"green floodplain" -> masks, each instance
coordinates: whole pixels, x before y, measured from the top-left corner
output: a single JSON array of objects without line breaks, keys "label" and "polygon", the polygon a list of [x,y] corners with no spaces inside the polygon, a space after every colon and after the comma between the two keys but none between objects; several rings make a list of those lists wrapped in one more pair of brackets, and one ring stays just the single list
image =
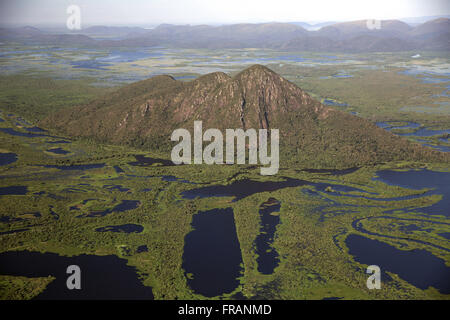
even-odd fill
[{"label": "green floodplain", "polygon": [[[0,166],[0,189],[15,186],[27,187],[25,194],[0,193],[0,252],[23,250],[56,253],[63,256],[92,255],[115,255],[126,260],[128,265],[136,268],[137,275],[144,285],[151,287],[155,299],[205,299],[204,295],[193,290],[188,281],[193,275],[183,270],[183,253],[186,236],[193,230],[192,221],[197,212],[220,208],[232,208],[242,261],[238,287],[214,298],[318,299],[329,298],[356,299],[449,299],[450,295],[443,293],[433,286],[422,288],[387,270],[380,290],[367,290],[367,264],[359,263],[350,252],[346,239],[354,234],[385,243],[400,251],[425,250],[450,268],[450,225],[448,212],[430,215],[424,209],[440,202],[447,194],[431,193],[429,188],[408,188],[387,184],[375,178],[380,170],[432,170],[447,175],[450,171],[449,163],[394,162],[350,170],[345,173],[282,167],[276,176],[261,176],[259,167],[240,165],[227,166],[189,165],[184,166],[136,165],[136,155],[168,159],[168,155],[126,146],[108,145],[85,139],[74,140],[52,131],[27,131],[52,112],[84,103],[121,85],[157,74],[170,74],[186,82],[207,72],[222,71],[232,74],[254,63],[264,64],[324,103],[376,122],[388,123],[394,133],[409,134],[421,129],[440,130],[441,134],[421,136],[411,134],[404,137],[437,148],[449,148],[450,109],[448,91],[450,61],[445,54],[421,53],[420,58],[412,58],[417,52],[350,55],[334,54],[279,52],[258,49],[238,50],[214,50],[142,49],[143,54],[137,58],[120,59],[121,50],[112,54],[105,50],[58,48],[42,51],[37,47],[3,46],[0,66],[2,73],[0,77],[0,154],[16,154],[12,161]],[[261,217],[258,213],[259,207],[272,197],[280,201],[279,219],[270,249],[278,253],[279,261],[271,274],[259,272],[255,242],[260,234]],[[288,179],[298,179],[309,183],[250,194],[236,201],[231,195],[200,198],[183,197],[183,192],[212,185],[229,185],[245,179],[279,182]],[[0,274],[0,299],[28,299],[38,296],[53,280],[52,276],[34,278]],[[97,232],[98,227],[138,224],[144,228],[139,232]],[[115,210],[124,201],[134,201],[130,208]],[[61,166],[89,165],[75,170],[64,170]],[[411,122],[418,123],[417,127],[404,127]],[[146,245],[147,251],[137,250]]]}]

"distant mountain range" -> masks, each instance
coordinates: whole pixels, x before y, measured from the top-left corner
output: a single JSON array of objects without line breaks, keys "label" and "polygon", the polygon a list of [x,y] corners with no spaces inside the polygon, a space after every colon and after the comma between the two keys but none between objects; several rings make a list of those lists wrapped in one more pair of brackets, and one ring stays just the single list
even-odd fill
[{"label": "distant mountain range", "polygon": [[429,21],[434,20],[441,18],[450,18],[450,15],[442,15],[438,16],[428,16],[414,17],[410,17],[398,19],[412,26],[417,26],[417,25],[425,23]]},{"label": "distant mountain range", "polygon": [[122,87],[114,93],[96,100],[86,105],[68,109],[52,115],[43,121],[40,125],[53,128],[75,137],[88,137],[105,142],[128,144],[150,150],[170,151],[172,131],[178,128],[185,128],[192,132],[194,121],[202,119],[204,131],[208,128],[217,128],[223,130],[230,128],[279,129],[280,134],[281,166],[288,164],[306,167],[316,166],[324,168],[349,167],[394,160],[450,161],[450,155],[436,151],[408,141],[387,131],[364,119],[323,105],[294,84],[267,68],[258,64],[244,70],[232,78],[224,73],[218,72],[205,75],[189,82],[178,81],[169,76],[158,76]]},{"label": "distant mountain range", "polygon": [[[4,28],[0,29],[0,41],[19,41],[27,43],[99,47],[129,47],[160,46],[184,48],[266,48],[288,50],[315,51],[358,52],[389,51],[430,50],[450,51],[450,18],[438,18],[413,27],[399,20],[368,21],[364,20],[339,23],[324,23],[320,29],[315,31],[308,31],[303,27],[309,27],[304,23],[281,23],[239,24],[218,26],[200,25],[174,25],[164,24],[152,29],[145,29],[137,27],[117,27],[95,26],[83,30],[78,33],[60,34],[47,33],[32,27],[28,27],[8,29]],[[102,40],[97,40],[92,37],[104,36]],[[121,39],[112,39],[113,35]]]}]

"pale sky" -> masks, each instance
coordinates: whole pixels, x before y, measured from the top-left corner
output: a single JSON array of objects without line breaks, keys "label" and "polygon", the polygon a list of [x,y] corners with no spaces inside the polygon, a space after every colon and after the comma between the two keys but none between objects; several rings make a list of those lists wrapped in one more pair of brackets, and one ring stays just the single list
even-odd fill
[{"label": "pale sky", "polygon": [[78,5],[81,9],[81,20],[83,26],[100,24],[105,25],[153,25],[162,23],[185,24],[210,24],[277,21],[281,22],[304,21],[345,21],[363,19],[392,19],[450,14],[450,0],[0,0],[0,24],[32,25],[53,24],[64,25],[68,16],[66,10],[69,5]]}]

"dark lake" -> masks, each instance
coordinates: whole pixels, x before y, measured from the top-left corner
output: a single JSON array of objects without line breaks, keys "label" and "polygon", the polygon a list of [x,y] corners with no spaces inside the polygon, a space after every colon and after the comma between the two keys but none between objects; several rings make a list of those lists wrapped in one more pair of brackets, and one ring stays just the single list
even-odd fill
[{"label": "dark lake", "polygon": [[17,154],[13,153],[0,153],[0,166],[1,166],[13,163],[16,161],[17,161]]},{"label": "dark lake", "polygon": [[257,261],[258,265],[258,271],[264,274],[272,274],[275,268],[279,264],[278,254],[272,246],[277,225],[279,225],[280,219],[278,215],[272,215],[272,213],[280,211],[281,205],[279,201],[274,198],[270,198],[260,206],[259,211],[261,223],[260,233],[256,239],[256,252],[258,255]]},{"label": "dark lake", "polygon": [[[44,253],[24,251],[0,252],[0,274],[5,275],[32,277],[46,277],[50,275],[57,278],[50,283],[44,291],[35,298],[41,300],[50,300],[61,299],[65,300],[78,299],[153,299],[152,288],[144,286],[139,279],[134,267],[127,266],[127,260],[111,255],[107,256],[83,255],[71,257],[66,257],[51,253]],[[80,267],[81,271],[81,290],[71,290],[67,289],[66,282],[69,274],[66,274],[67,267],[71,265],[76,265]]]},{"label": "dark lake", "polygon": [[353,76],[354,75],[342,74],[336,74],[338,75],[333,75],[333,77],[338,78],[352,78]]},{"label": "dark lake", "polygon": [[136,253],[140,253],[147,252],[149,251],[147,245],[141,245],[136,249]]},{"label": "dark lake", "polygon": [[54,144],[67,144],[71,143],[71,141],[61,140],[56,140],[52,141],[48,140],[49,141],[45,141],[45,143]]},{"label": "dark lake", "polygon": [[434,145],[428,144],[424,144],[422,145],[428,146],[435,149],[440,151],[443,152],[450,152],[450,147],[442,145]]},{"label": "dark lake", "polygon": [[324,99],[323,102],[324,105],[331,106],[346,107],[349,105],[345,103],[341,103],[331,99]]},{"label": "dark lake", "polygon": [[162,52],[149,51],[145,49],[137,49],[133,51],[116,50],[109,52],[109,55],[105,57],[100,57],[95,60],[105,62],[133,62],[137,60],[153,57],[154,58],[158,58],[164,56],[164,53]]},{"label": "dark lake", "polygon": [[214,185],[202,187],[184,191],[180,194],[185,198],[189,199],[213,197],[234,197],[233,202],[237,201],[257,193],[274,191],[290,187],[307,186],[312,186],[319,191],[325,192],[328,187],[331,187],[334,191],[328,193],[341,196],[343,192],[357,191],[358,192],[369,193],[361,189],[348,186],[335,184],[314,182],[298,179],[283,177],[284,180],[278,181],[260,181],[248,179],[236,180],[227,185]]},{"label": "dark lake", "polygon": [[193,216],[192,227],[195,229],[186,235],[184,249],[182,266],[186,273],[192,274],[193,278],[187,277],[188,285],[193,289],[195,293],[201,294],[207,297],[212,297],[231,292],[237,288],[239,284],[238,278],[241,274],[242,269],[240,265],[242,263],[242,259],[240,247],[236,232],[233,209],[229,208],[224,209],[214,209],[206,211],[200,211]]},{"label": "dark lake", "polygon": [[136,162],[132,162],[128,163],[131,165],[138,166],[150,166],[154,164],[158,164],[164,166],[175,166],[175,164],[170,160],[156,158],[144,156],[145,155],[135,155]]},{"label": "dark lake", "polygon": [[228,185],[215,185],[198,188],[185,191],[181,193],[184,198],[190,199],[212,197],[223,197],[234,196],[234,202],[256,193],[279,190],[280,189],[290,187],[294,187],[311,184],[312,183],[304,180],[285,178],[285,180],[279,181],[259,181],[248,179],[237,180]]},{"label": "dark lake", "polygon": [[123,212],[134,209],[138,208],[141,203],[137,200],[122,200],[121,202],[112,208],[110,208],[103,210],[97,211],[93,211],[86,215],[81,215],[76,217],[100,217],[116,212]]},{"label": "dark lake", "polygon": [[[346,244],[349,249],[349,253],[354,256],[355,260],[363,264],[370,265],[378,265],[382,271],[388,271],[397,274],[404,280],[421,289],[426,289],[431,286],[437,289],[444,294],[450,294],[450,268],[445,265],[445,261],[435,256],[426,250],[416,249],[407,251],[398,249],[386,243],[377,240],[373,240],[363,236],[351,234],[346,238]],[[383,286],[383,276],[381,280]]]},{"label": "dark lake", "polygon": [[396,133],[397,135],[406,136],[417,136],[426,137],[430,136],[446,134],[450,134],[450,129],[442,130],[438,130],[430,129],[425,127],[421,127],[421,124],[413,122],[407,122],[405,123],[407,124],[398,126],[394,125],[390,122],[377,122],[376,125],[389,131],[393,130],[402,129],[417,129],[412,132],[402,133]]},{"label": "dark lake", "polygon": [[32,126],[34,127],[24,127],[23,129],[29,132],[38,133],[42,133],[47,132],[47,131],[43,129],[36,126]]},{"label": "dark lake", "polygon": [[106,66],[107,67],[113,65],[109,63],[106,63],[94,60],[82,60],[80,61],[74,61],[70,62],[70,65],[74,68],[90,69],[97,70],[107,70]]},{"label": "dark lake", "polygon": [[28,190],[27,186],[10,186],[6,187],[0,187],[0,196],[3,195],[24,195],[26,194]]},{"label": "dark lake", "polygon": [[52,149],[47,149],[47,152],[51,152],[51,153],[63,155],[68,154],[71,152],[66,150],[65,150],[61,148],[50,148]]},{"label": "dark lake", "polygon": [[439,194],[443,195],[443,199],[433,205],[419,209],[422,211],[429,214],[450,216],[450,172],[439,172],[426,169],[422,169],[420,170],[397,171],[391,170],[386,170],[378,171],[375,180],[378,180],[390,185],[400,186],[400,187],[418,190],[426,188],[434,188],[429,194]]},{"label": "dark lake", "polygon": [[47,134],[37,133],[28,132],[24,132],[18,131],[12,128],[0,128],[0,131],[10,135],[17,136],[25,137],[30,138],[43,137],[48,136]]}]

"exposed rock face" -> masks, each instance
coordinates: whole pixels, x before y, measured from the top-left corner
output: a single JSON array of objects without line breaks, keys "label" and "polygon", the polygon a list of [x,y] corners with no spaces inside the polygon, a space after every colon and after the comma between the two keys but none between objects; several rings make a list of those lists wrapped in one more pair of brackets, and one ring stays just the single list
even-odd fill
[{"label": "exposed rock face", "polygon": [[223,130],[229,128],[279,129],[281,152],[287,160],[311,167],[344,167],[397,159],[432,159],[444,162],[446,155],[411,143],[384,130],[361,118],[324,106],[295,85],[264,66],[255,65],[232,77],[220,72],[208,74],[190,82],[180,82],[169,76],[158,76],[123,87],[111,95],[99,99],[87,105],[58,113],[44,120],[43,125],[56,128],[73,136],[93,137],[102,141],[131,144],[148,148],[170,149],[170,137],[174,129],[185,128],[192,131],[194,121],[199,120],[203,121],[203,128],[217,128]]}]

